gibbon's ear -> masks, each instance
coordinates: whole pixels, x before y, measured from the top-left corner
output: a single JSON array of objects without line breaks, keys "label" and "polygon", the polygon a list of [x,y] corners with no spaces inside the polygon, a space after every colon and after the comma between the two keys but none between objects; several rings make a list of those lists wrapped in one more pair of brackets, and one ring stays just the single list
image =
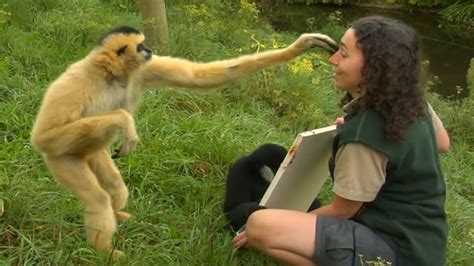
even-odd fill
[{"label": "gibbon's ear", "polygon": [[117,51],[117,55],[119,56],[123,54],[128,46],[126,45],[122,47],[118,50]]}]

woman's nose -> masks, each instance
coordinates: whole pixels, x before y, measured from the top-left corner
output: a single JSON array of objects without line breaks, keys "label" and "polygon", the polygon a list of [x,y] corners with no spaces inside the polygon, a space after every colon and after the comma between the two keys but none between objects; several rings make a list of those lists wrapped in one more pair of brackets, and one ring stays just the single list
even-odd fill
[{"label": "woman's nose", "polygon": [[337,64],[339,60],[337,59],[339,58],[338,56],[339,52],[334,53],[329,59],[329,62],[334,65],[338,65]]}]

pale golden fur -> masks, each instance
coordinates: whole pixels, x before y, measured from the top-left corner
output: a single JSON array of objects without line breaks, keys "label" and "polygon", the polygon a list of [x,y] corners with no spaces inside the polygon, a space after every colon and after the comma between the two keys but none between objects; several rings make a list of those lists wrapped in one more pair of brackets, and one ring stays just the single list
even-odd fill
[{"label": "pale golden fur", "polygon": [[[116,219],[127,219],[130,215],[123,210],[127,204],[128,190],[120,174],[109,153],[108,149],[118,136],[122,136],[122,146],[118,155],[123,156],[132,153],[139,139],[132,114],[138,103],[143,89],[158,86],[165,86],[195,88],[210,88],[219,86],[262,69],[284,63],[317,45],[333,50],[335,44],[329,37],[319,34],[304,34],[287,48],[248,55],[233,59],[208,63],[196,63],[181,59],[168,57],[152,56],[149,50],[137,51],[137,46],[145,40],[141,33],[115,33],[108,36],[83,59],[73,64],[50,85],[46,92],[31,134],[31,140],[34,147],[41,152],[48,167],[57,182],[72,192],[84,204],[86,236],[89,243],[101,251],[112,252],[111,240],[116,228]],[[114,250],[114,256],[123,255],[120,251]]]}]

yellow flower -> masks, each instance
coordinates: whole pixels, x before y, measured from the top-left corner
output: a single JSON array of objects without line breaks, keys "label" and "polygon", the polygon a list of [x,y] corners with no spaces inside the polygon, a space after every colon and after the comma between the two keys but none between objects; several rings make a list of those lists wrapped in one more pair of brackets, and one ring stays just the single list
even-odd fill
[{"label": "yellow flower", "polygon": [[309,73],[313,71],[313,66],[311,60],[304,58],[303,59],[297,60],[289,64],[289,70],[293,73],[298,73],[300,72],[305,73]]}]

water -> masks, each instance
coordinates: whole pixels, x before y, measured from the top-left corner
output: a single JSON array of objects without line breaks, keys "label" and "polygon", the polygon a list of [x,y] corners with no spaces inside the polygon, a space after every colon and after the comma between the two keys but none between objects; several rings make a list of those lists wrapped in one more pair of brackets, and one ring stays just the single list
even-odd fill
[{"label": "water", "polygon": [[297,5],[287,6],[274,7],[272,10],[265,10],[262,14],[266,17],[276,30],[283,31],[301,33],[313,30],[308,24],[308,19],[313,19],[317,24],[322,18],[326,18],[332,13],[339,10],[342,14],[343,22],[346,26],[358,18],[370,15],[381,15],[401,20],[415,28],[421,36],[423,45],[423,51],[426,59],[430,61],[430,73],[438,77],[438,81],[431,89],[446,98],[462,98],[468,96],[466,77],[470,61],[474,56],[474,34],[465,32],[457,32],[446,29],[440,25],[439,18],[436,14],[423,12],[412,13],[381,9],[357,7],[319,6],[311,6]]}]

